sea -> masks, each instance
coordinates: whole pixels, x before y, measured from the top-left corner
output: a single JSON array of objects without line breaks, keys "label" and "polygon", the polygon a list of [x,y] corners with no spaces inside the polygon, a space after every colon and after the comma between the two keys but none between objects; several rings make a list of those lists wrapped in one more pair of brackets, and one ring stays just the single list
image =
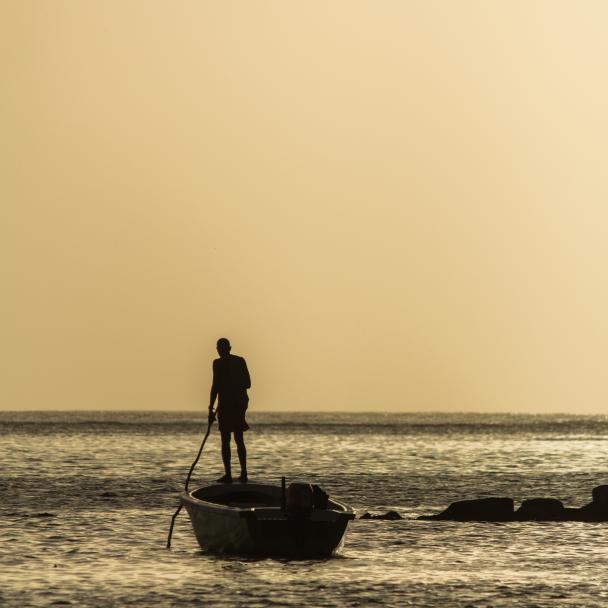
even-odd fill
[{"label": "sea", "polygon": [[[353,520],[340,553],[331,559],[303,560],[214,556],[200,550],[185,510],[178,516],[171,551],[165,548],[170,521],[186,476],[206,428],[205,412],[0,412],[0,607],[245,606],[249,608],[272,606],[503,607],[608,606],[608,523],[465,523],[416,520],[419,515],[436,513],[458,499],[507,495],[518,502],[529,497],[556,497],[570,507],[589,503],[593,486],[608,483],[608,416],[414,413],[250,413],[247,440],[250,479],[279,484],[281,479],[314,482],[361,514],[396,510],[404,518],[396,521]],[[190,486],[205,485],[222,474],[218,431],[212,431]]]}]

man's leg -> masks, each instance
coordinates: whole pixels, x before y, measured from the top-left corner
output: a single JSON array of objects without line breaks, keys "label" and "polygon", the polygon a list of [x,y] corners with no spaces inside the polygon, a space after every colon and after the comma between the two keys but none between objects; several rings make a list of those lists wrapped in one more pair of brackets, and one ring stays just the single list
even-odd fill
[{"label": "man's leg", "polygon": [[231,436],[230,432],[221,432],[221,446],[222,458],[224,466],[225,472],[225,476],[217,481],[231,481],[231,445],[230,447]]},{"label": "man's leg", "polygon": [[235,431],[234,434],[235,440],[237,447],[237,451],[241,469],[241,475],[240,477],[241,481],[247,481],[247,465],[246,460],[247,456],[246,449],[244,441],[244,436],[242,431]]}]

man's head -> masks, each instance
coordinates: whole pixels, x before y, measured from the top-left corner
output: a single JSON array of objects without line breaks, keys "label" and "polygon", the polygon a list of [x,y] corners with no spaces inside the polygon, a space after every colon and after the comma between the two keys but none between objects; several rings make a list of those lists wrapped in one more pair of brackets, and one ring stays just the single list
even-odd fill
[{"label": "man's head", "polygon": [[226,338],[220,338],[217,342],[217,346],[216,346],[218,354],[222,357],[226,357],[230,354],[231,348],[230,341]]}]

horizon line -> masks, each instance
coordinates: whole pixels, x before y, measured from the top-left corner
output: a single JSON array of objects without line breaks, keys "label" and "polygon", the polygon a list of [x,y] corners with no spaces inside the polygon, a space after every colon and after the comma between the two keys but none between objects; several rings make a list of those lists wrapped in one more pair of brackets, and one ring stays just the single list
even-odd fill
[{"label": "horizon line", "polygon": [[[534,411],[527,412],[504,410],[491,411],[471,410],[454,410],[450,411],[433,409],[407,410],[376,410],[358,409],[354,410],[340,409],[325,410],[321,409],[255,409],[252,413],[272,413],[317,414],[321,413],[334,414],[446,414],[510,415],[550,416],[555,415],[582,416],[608,416],[608,412],[595,412],[547,411],[548,412]],[[208,407],[192,409],[136,408],[131,409],[107,408],[74,408],[40,409],[31,408],[19,409],[0,409],[0,413],[24,413],[77,412],[81,413],[88,412],[127,413],[149,412],[170,413],[206,413]],[[253,410],[249,410],[247,414],[251,414]]]}]

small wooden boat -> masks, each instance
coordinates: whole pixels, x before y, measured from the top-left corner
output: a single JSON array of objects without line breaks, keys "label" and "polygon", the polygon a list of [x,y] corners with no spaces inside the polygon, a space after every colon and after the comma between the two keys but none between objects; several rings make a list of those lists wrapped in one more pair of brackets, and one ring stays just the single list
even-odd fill
[{"label": "small wooden boat", "polygon": [[299,509],[290,507],[285,500],[285,489],[278,486],[251,483],[215,484],[181,494],[181,501],[188,512],[199,544],[206,551],[215,553],[245,555],[252,554],[298,557],[325,557],[333,555],[343,544],[347,525],[356,516],[353,509],[334,500],[326,498],[326,508]]}]

